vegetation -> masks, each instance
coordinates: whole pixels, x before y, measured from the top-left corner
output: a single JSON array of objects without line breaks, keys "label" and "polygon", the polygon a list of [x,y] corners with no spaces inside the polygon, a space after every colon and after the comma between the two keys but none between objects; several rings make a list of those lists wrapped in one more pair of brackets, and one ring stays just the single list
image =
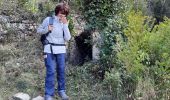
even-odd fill
[{"label": "vegetation", "polygon": [[[135,79],[135,83],[137,82],[136,86],[134,85],[132,86],[136,88],[136,94],[134,95],[135,97],[142,96],[143,98],[150,99],[156,98],[157,99],[161,99],[165,98],[168,99],[168,95],[169,89],[165,86],[169,86],[169,78],[166,76],[169,76],[169,66],[167,62],[169,62],[168,60],[169,55],[168,51],[169,45],[168,41],[170,20],[168,19],[162,23],[159,23],[161,24],[155,26],[153,30],[151,30],[152,24],[153,22],[148,19],[151,19],[145,16],[144,17],[141,13],[137,13],[131,12],[133,13],[128,14],[128,26],[124,31],[125,34],[127,39],[127,42],[120,41],[122,42],[116,44],[120,47],[117,54],[123,68],[125,68],[126,74],[132,77]],[[143,84],[139,83],[143,81]],[[143,91],[139,91],[142,89],[143,87]],[[164,46],[161,45],[164,44]],[[163,90],[161,89],[164,88]]]},{"label": "vegetation", "polygon": [[[73,18],[75,13],[81,15],[86,22],[86,29],[92,32],[99,32],[102,40],[101,45],[99,45],[100,51],[100,57],[99,61],[94,63],[90,61],[81,66],[73,66],[67,62],[67,94],[74,100],[114,100],[131,100],[135,99],[150,100],[169,100],[170,98],[170,47],[170,19],[166,16],[168,0],[107,0],[73,0],[68,2],[72,6],[71,16],[68,17],[71,31],[73,37],[77,35],[77,33],[74,28],[74,23]],[[4,20],[0,20],[1,26],[3,30],[2,34],[0,33],[0,74],[0,98],[5,100],[9,98],[14,94],[18,92],[23,92],[27,93],[33,97],[44,94],[44,85],[45,69],[43,61],[42,50],[39,40],[39,36],[35,32],[35,28],[22,30],[17,27],[11,27],[10,29]],[[7,23],[19,23],[24,20],[28,20],[34,24],[40,23],[44,17],[50,15],[55,5],[60,0],[47,0],[45,3],[40,0],[9,0],[11,1],[1,0],[0,3],[0,15],[10,16]],[[92,41],[86,41],[87,43]]]},{"label": "vegetation", "polygon": [[[85,14],[85,18],[89,24],[90,29],[92,27],[95,31],[97,30],[101,35],[103,41],[100,47],[100,65],[96,71],[102,72],[102,77],[104,80],[104,84],[106,84],[111,91],[110,92],[113,98],[122,100],[127,99],[134,99],[138,98],[149,99],[169,99],[169,89],[165,86],[170,86],[169,82],[170,80],[167,76],[170,74],[169,69],[168,61],[169,53],[165,49],[165,47],[168,51],[168,44],[166,48],[166,45],[168,43],[169,25],[169,19],[165,18],[164,22],[160,23],[158,22],[164,21],[159,19],[163,17],[157,17],[162,15],[163,11],[158,14],[156,12],[158,8],[156,4],[161,5],[162,7],[162,1],[152,1],[154,4],[154,15],[153,17],[148,17],[146,12],[142,13],[144,10],[141,5],[147,4],[147,2],[140,2],[129,0],[128,2],[119,0],[110,1],[106,0],[99,2],[95,0],[90,1],[86,0],[83,5]],[[158,26],[154,24],[159,23]],[[152,18],[155,17],[156,21]],[[167,78],[162,78],[165,76]],[[166,58],[163,57],[166,55]],[[167,39],[166,41],[165,36]],[[161,4],[158,4],[160,2]],[[164,7],[161,8],[164,9]],[[163,88],[163,90],[160,89]]]}]

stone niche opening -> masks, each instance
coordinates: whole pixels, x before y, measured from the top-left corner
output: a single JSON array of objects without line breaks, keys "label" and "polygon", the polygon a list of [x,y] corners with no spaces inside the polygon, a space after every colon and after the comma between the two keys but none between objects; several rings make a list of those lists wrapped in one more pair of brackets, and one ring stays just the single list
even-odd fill
[{"label": "stone niche opening", "polygon": [[74,47],[71,49],[73,49],[72,52],[69,53],[73,56],[70,58],[72,64],[75,65],[82,65],[87,61],[93,60],[92,59],[92,41],[91,43],[92,39],[92,32],[88,30],[86,30],[82,32],[77,36],[75,36],[73,42],[74,40]]}]

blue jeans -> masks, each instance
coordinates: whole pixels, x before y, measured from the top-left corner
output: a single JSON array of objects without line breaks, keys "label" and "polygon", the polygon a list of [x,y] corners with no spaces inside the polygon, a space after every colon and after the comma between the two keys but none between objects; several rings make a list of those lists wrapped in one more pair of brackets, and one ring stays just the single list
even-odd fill
[{"label": "blue jeans", "polygon": [[56,72],[57,74],[58,88],[58,92],[63,91],[65,91],[65,53],[59,54],[54,54],[52,55],[51,53],[47,53],[43,56],[45,56],[45,61],[46,71],[45,86],[45,95],[54,96],[55,92],[54,94],[55,90],[55,84]]}]

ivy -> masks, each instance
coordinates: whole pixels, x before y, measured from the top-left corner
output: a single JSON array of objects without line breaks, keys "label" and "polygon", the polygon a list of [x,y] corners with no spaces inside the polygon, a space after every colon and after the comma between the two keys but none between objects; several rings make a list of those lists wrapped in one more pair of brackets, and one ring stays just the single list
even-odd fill
[{"label": "ivy", "polygon": [[86,20],[90,29],[93,29],[103,31],[100,29],[103,29],[109,26],[108,22],[110,19],[114,19],[115,17],[116,16],[121,13],[125,10],[125,3],[124,5],[123,1],[119,0],[84,0],[83,5],[84,8],[83,9],[84,17]]},{"label": "ivy", "polygon": [[100,34],[102,41],[99,47],[100,49],[100,57],[101,69],[102,71],[109,70],[109,68],[113,67],[114,66],[113,62],[117,62],[114,60],[117,60],[116,56],[116,52],[114,50],[115,46],[115,38],[116,34],[120,34],[123,35],[123,29],[126,23],[126,21],[123,17],[125,16],[125,12],[128,8],[128,6],[126,0],[84,0],[83,5],[82,11],[85,19],[87,23],[87,28],[90,30],[94,31],[98,31]]}]

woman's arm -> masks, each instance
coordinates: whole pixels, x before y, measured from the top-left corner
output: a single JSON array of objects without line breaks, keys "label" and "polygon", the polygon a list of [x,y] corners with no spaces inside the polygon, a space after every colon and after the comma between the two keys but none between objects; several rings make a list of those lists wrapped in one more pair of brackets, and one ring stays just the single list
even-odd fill
[{"label": "woman's arm", "polygon": [[50,17],[48,17],[44,19],[42,24],[37,28],[37,33],[42,34],[46,34],[48,31],[49,18]]},{"label": "woman's arm", "polygon": [[68,24],[63,24],[64,37],[65,41],[69,41],[71,39],[71,35],[68,27]]}]

